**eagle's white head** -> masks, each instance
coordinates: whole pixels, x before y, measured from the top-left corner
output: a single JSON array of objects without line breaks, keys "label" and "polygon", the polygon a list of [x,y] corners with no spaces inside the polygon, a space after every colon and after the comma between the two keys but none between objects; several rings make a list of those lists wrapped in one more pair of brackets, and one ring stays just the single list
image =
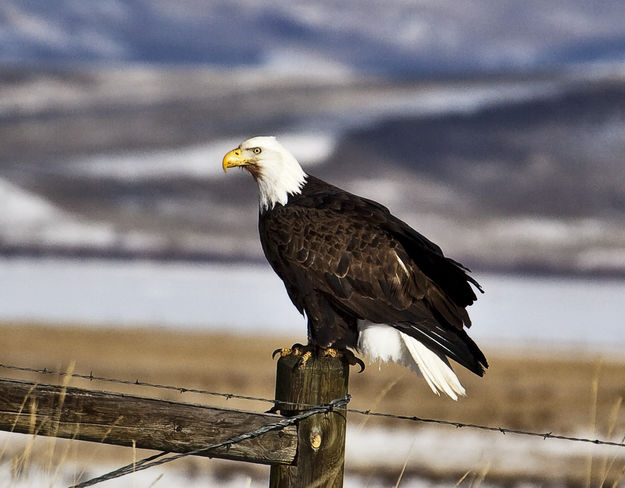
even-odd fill
[{"label": "eagle's white head", "polygon": [[286,205],[289,195],[300,193],[307,176],[294,156],[286,149],[272,136],[257,136],[242,142],[239,147],[229,152],[224,156],[223,163],[224,171],[232,167],[242,167],[252,174],[258,185],[259,191],[259,202],[261,212],[272,208],[277,204]]}]

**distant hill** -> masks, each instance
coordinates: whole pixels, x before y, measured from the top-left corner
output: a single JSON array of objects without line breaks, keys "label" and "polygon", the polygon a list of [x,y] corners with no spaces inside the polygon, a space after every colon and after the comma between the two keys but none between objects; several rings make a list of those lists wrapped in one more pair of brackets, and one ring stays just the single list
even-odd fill
[{"label": "distant hill", "polygon": [[625,82],[615,81],[598,84],[577,84],[551,96],[494,105],[470,112],[417,117],[404,116],[381,121],[370,127],[354,130],[345,135],[329,164],[338,166],[344,162],[343,154],[348,154],[362,172],[362,165],[379,166],[380,162],[389,162],[426,179],[445,185],[475,207],[475,211],[503,215],[537,215],[553,217],[625,217]]},{"label": "distant hill", "polygon": [[262,260],[257,234],[256,188],[250,176],[234,171],[225,176],[220,167],[222,155],[243,139],[258,134],[276,134],[298,157],[308,172],[387,205],[393,212],[442,246],[448,254],[473,267],[500,271],[625,274],[625,164],[625,80],[618,72],[604,75],[571,74],[395,82],[377,79],[313,80],[300,76],[269,76],[253,69],[229,73],[207,69],[162,70],[133,67],[125,69],[6,71],[0,82],[0,234],[0,254],[17,254],[137,257],[197,260]]}]

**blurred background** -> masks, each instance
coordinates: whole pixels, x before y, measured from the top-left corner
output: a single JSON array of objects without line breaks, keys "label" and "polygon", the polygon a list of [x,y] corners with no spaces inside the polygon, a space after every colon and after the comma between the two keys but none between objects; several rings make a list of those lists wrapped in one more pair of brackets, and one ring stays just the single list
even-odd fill
[{"label": "blurred background", "polygon": [[[257,189],[249,174],[221,172],[222,155],[253,135],[276,135],[308,172],[380,203],[441,246],[446,254],[470,267],[487,292],[472,309],[472,336],[494,357],[516,357],[508,372],[528,370],[531,357],[581,359],[559,369],[547,364],[536,375],[561,370],[554,384],[586,371],[583,398],[578,394],[580,412],[605,403],[605,419],[625,392],[617,373],[602,401],[592,386],[601,379],[599,364],[621,365],[623,306],[625,293],[625,2],[568,0],[541,1],[483,0],[462,5],[446,0],[372,2],[351,0],[294,1],[100,0],[4,1],[0,7],[0,286],[1,356],[20,365],[62,367],[80,357],[78,369],[98,368],[132,376],[142,366],[113,359],[118,338],[138,328],[148,334],[201,336],[209,343],[248,342],[260,334],[277,347],[285,344],[271,337],[305,340],[305,323],[291,305],[281,284],[264,262],[257,234]],[[492,380],[490,396],[508,386],[517,388],[506,398],[541,400],[555,386],[512,386]],[[455,469],[411,474],[413,486],[466,473],[466,463]],[[484,453],[476,470],[496,484],[506,470]],[[70,338],[89,333],[111,337],[111,352],[88,350],[97,336],[84,335],[84,343],[70,347]],[[598,425],[596,417],[561,425],[564,430],[587,433]],[[559,418],[557,408],[546,417],[533,417],[521,426],[550,428],[548,419]],[[521,472],[515,479],[538,479],[567,484],[562,476]],[[524,414],[491,413],[489,418],[516,423]],[[477,407],[448,411],[453,418],[474,415]],[[579,476],[583,485],[596,474],[591,465]],[[368,480],[389,479],[382,467]],[[263,484],[263,475],[249,474],[248,481]],[[158,357],[143,374],[155,374]],[[479,398],[481,382],[468,392]],[[132,345],[147,355],[140,339]],[[188,378],[183,371],[171,381]],[[406,405],[411,415],[423,413]]]}]

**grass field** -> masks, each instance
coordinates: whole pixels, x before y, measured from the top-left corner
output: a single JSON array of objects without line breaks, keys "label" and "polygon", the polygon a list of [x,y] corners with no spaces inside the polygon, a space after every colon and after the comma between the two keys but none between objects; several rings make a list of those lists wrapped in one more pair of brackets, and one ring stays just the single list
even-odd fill
[{"label": "grass field", "polygon": [[[580,354],[572,350],[551,350],[544,346],[536,351],[500,349],[492,345],[484,349],[491,365],[485,377],[480,378],[456,368],[469,396],[457,402],[433,395],[422,379],[400,367],[370,365],[359,375],[353,368],[350,380],[351,407],[398,414],[561,434],[595,436],[620,440],[625,434],[625,417],[619,408],[625,393],[625,362],[588,353]],[[31,324],[5,324],[0,327],[0,363],[62,371],[75,362],[74,371],[78,373],[172,385],[273,399],[276,362],[270,357],[273,349],[294,343],[295,338],[272,338],[203,333],[182,333],[153,328],[127,330],[40,326]],[[610,484],[621,480],[624,462],[617,461],[607,473],[608,459],[587,457],[582,459],[571,451],[569,463],[558,467],[561,472],[541,473],[528,464],[526,479],[546,486],[543,480],[566,480],[565,484],[573,486],[599,486],[605,474]],[[71,379],[72,386],[123,392],[166,399],[259,411],[268,410],[269,404],[184,393]],[[421,426],[391,420],[351,415],[349,425],[374,431],[379,427],[389,431],[425,429]],[[0,376],[50,383],[61,379],[55,376],[20,373],[0,368]],[[523,472],[508,473],[504,468],[492,465],[486,474],[488,480],[523,479]],[[99,446],[99,462],[107,459],[113,462],[120,456],[119,449]],[[457,471],[446,474],[434,470],[426,475],[433,478],[460,477],[464,468],[459,467]],[[10,443],[0,464],[24,453]],[[78,449],[74,458],[89,460],[89,449]],[[222,466],[246,470],[240,463],[228,463]]]}]

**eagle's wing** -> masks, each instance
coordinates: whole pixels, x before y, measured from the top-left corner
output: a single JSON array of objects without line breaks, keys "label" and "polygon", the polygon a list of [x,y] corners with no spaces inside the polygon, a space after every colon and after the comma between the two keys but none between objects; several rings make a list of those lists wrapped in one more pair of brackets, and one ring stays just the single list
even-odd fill
[{"label": "eagle's wing", "polygon": [[[322,293],[336,310],[375,323],[387,323],[416,338],[438,353],[450,357],[477,374],[482,374],[487,363],[482,353],[464,331],[463,325],[471,325],[464,307],[476,299],[463,268],[444,257],[439,248],[405,224],[391,215],[386,208],[374,202],[347,193],[342,194],[324,194],[325,201],[308,200],[308,205],[291,205],[274,209],[272,218],[261,225],[261,240],[268,259],[285,284],[292,301],[302,313],[306,307],[306,294]],[[426,272],[426,268],[436,270],[431,277]]]}]

